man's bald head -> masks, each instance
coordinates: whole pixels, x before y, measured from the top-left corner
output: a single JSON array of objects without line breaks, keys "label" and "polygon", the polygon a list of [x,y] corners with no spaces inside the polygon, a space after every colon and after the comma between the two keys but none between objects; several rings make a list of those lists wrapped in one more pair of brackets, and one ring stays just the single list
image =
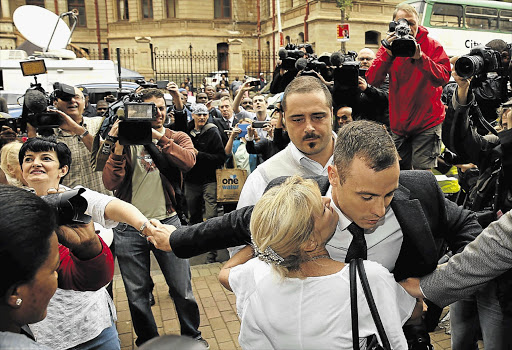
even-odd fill
[{"label": "man's bald head", "polygon": [[374,51],[368,48],[364,48],[359,51],[358,56],[357,58],[360,63],[361,68],[364,69],[368,69],[371,65],[376,56],[375,55]]}]

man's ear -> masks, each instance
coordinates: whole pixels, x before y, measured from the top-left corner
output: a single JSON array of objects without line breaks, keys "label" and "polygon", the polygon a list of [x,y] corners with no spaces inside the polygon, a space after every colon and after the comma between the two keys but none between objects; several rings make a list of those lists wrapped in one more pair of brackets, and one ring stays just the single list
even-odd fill
[{"label": "man's ear", "polygon": [[335,165],[331,164],[328,167],[328,178],[330,183],[332,187],[335,187],[340,185],[340,181],[338,172]]}]

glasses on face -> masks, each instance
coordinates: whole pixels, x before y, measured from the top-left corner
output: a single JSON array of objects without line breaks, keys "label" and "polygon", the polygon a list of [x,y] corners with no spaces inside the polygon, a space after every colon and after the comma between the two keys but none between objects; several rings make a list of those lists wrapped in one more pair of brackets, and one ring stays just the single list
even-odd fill
[{"label": "glasses on face", "polygon": [[97,111],[105,111],[108,109],[106,108],[97,108]]}]

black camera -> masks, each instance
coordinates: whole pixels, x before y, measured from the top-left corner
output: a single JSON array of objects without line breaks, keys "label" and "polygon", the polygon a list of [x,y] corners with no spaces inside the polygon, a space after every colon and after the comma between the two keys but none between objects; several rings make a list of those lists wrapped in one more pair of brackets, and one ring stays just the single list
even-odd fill
[{"label": "black camera", "polygon": [[47,195],[41,197],[56,213],[58,226],[63,225],[86,224],[91,221],[91,216],[84,214],[88,206],[88,201],[80,195],[85,192],[85,188],[77,188],[65,192]]},{"label": "black camera", "polygon": [[287,44],[284,48],[280,48],[278,52],[279,58],[282,62],[281,65],[283,69],[290,70],[295,68],[295,64],[297,59],[301,58],[305,55],[304,51],[298,49],[295,45],[291,44]]},{"label": "black camera", "polygon": [[10,128],[14,131],[17,132],[17,118],[15,118],[6,113],[4,113],[0,112],[0,131],[2,130],[3,126],[6,126]]},{"label": "black camera", "polygon": [[37,132],[44,137],[53,134],[53,128],[58,128],[61,122],[60,115],[54,111],[47,109],[57,97],[58,98],[64,101],[69,101],[76,95],[74,87],[57,82],[53,84],[54,90],[49,97],[39,83],[31,84],[30,88],[26,90],[23,102],[23,107],[19,125],[22,132],[26,132],[26,124],[29,123],[36,128]]},{"label": "black camera", "polygon": [[414,39],[411,34],[411,30],[409,24],[407,20],[402,18],[397,21],[390,22],[389,27],[389,33],[394,32],[396,37],[390,44],[386,39],[381,40],[381,44],[387,49],[391,51],[393,56],[398,57],[411,57],[415,55],[416,49],[416,43]]},{"label": "black camera", "polygon": [[485,46],[478,46],[472,49],[471,49],[469,54],[461,56],[455,63],[455,72],[462,78],[467,79],[474,76],[483,76],[484,80],[487,72],[497,72],[501,67],[501,56],[500,52],[491,49]]},{"label": "black camera", "polygon": [[361,74],[360,62],[356,60],[358,54],[354,51],[349,51],[346,55],[339,52],[334,52],[331,56],[331,64],[336,67],[333,74],[333,79],[335,83],[337,89],[339,88],[344,90],[357,88],[358,84],[358,77],[365,72],[363,69]]},{"label": "black camera", "polygon": [[152,141],[152,121],[156,120],[157,111],[155,103],[148,103],[140,102],[140,98],[139,101],[134,102],[129,100],[124,103],[124,110],[122,109],[118,110],[117,116],[123,121],[119,124],[119,132],[118,134],[120,145],[141,145],[150,144]]},{"label": "black camera", "polygon": [[138,79],[134,82],[137,84],[141,87],[146,89],[147,88],[158,88],[158,85],[155,83],[148,82],[143,79]]}]

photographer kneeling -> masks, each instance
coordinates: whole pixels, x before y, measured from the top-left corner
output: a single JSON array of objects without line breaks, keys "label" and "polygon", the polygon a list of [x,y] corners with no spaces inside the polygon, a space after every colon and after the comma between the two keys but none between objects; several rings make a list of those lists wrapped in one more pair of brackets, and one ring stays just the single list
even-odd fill
[{"label": "photographer kneeling", "polygon": [[[452,105],[447,114],[447,125],[452,124],[450,128],[450,139],[444,141],[458,155],[460,163],[473,163],[477,165],[479,170],[478,179],[475,186],[470,190],[465,206],[476,212],[483,227],[496,220],[512,208],[511,183],[511,165],[512,130],[506,129],[495,135],[489,135],[483,136],[479,134],[469,117],[471,107],[476,104],[474,95],[470,88],[471,78],[466,79],[462,78],[454,71],[452,75],[458,86],[452,98]],[[512,282],[511,270],[496,279],[490,282],[471,297],[452,304],[451,309],[452,348],[456,350],[470,348],[476,344],[474,328],[480,323],[485,348],[506,349],[512,347],[512,341],[508,333],[512,327],[512,308],[510,286]],[[512,105],[511,99],[502,106],[504,112],[502,117],[506,124],[510,124],[512,117],[510,109]]]},{"label": "photographer kneeling", "polygon": [[[116,315],[113,303],[104,287],[113,277],[113,259],[109,249],[94,231],[91,224],[74,227],[60,226],[57,232],[60,243],[70,248],[72,254],[60,263],[62,269],[72,268],[70,261],[75,263],[80,262],[81,269],[76,271],[72,279],[63,282],[59,275],[59,286],[74,290],[58,289],[48,306],[48,318],[31,326],[39,342],[54,347],[57,343],[60,349],[91,347],[98,349],[120,349],[120,344],[114,322]],[[19,158],[23,176],[30,187],[34,189],[36,195],[41,196],[70,189],[59,184],[67,174],[71,164],[71,150],[62,142],[57,142],[54,137],[46,138],[37,137],[28,140],[20,149]],[[85,213],[91,215],[93,221],[107,228],[115,227],[118,221],[126,222],[141,228],[147,234],[152,230],[152,226],[141,212],[129,203],[87,189],[81,194],[87,201],[87,209]],[[96,288],[84,288],[83,284],[91,282],[87,279],[101,271],[105,262],[105,254],[112,265],[106,277],[99,281]],[[87,292],[81,292],[76,290],[92,290]]]}]

